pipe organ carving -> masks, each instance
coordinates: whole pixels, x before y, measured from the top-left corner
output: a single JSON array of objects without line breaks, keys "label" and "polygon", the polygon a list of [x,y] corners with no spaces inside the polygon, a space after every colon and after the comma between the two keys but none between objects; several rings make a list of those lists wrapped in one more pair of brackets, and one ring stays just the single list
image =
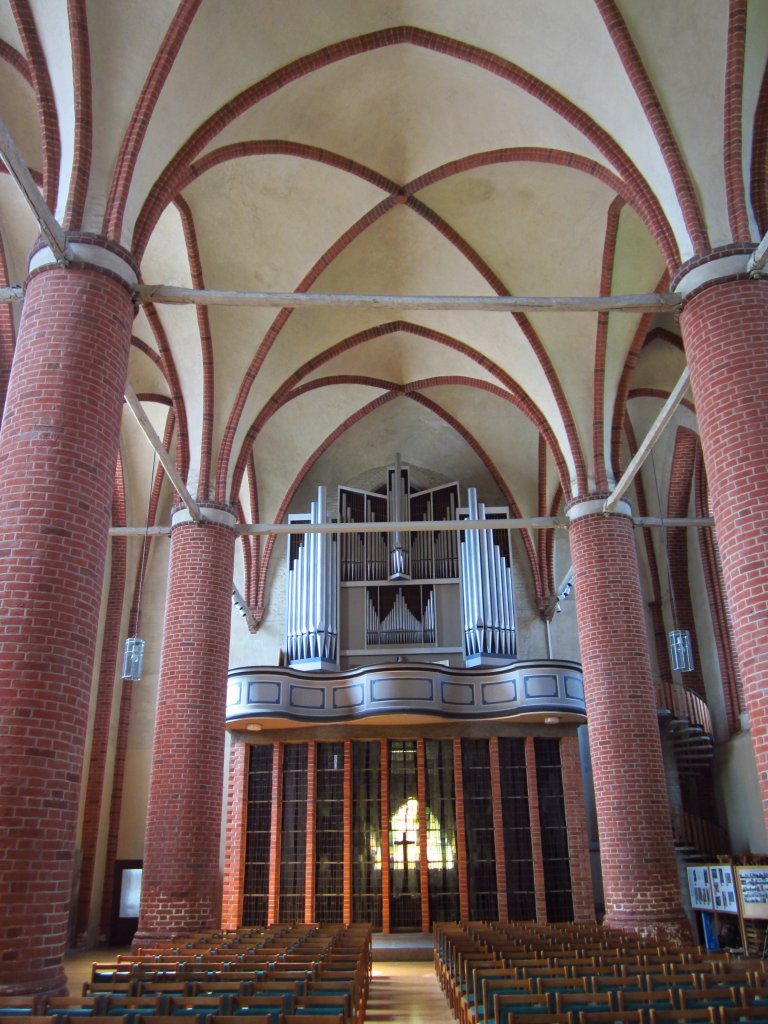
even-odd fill
[{"label": "pipe organ carving", "polygon": [[325,489],[321,488],[308,516],[290,516],[290,522],[318,524],[333,521],[387,525],[381,532],[292,534],[289,540],[286,645],[288,664],[300,668],[337,668],[406,655],[455,663],[462,658],[467,666],[507,663],[516,657],[515,628],[510,530],[496,529],[402,531],[397,524],[506,518],[508,511],[479,504],[475,488],[468,491],[468,508],[459,508],[459,483],[449,483],[412,493],[408,468],[400,464],[399,455],[386,474],[386,494],[343,486],[338,489],[338,519],[328,518]]}]

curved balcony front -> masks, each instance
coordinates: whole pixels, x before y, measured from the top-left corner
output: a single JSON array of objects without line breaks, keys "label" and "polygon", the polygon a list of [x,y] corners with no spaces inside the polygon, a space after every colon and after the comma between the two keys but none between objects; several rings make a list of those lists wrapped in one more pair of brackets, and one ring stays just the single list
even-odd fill
[{"label": "curved balcony front", "polygon": [[267,720],[272,728],[282,724],[354,723],[371,719],[398,721],[471,720],[496,719],[540,722],[547,719],[580,724],[586,720],[581,666],[574,662],[558,660],[518,661],[502,667],[465,669],[415,662],[374,665],[336,673],[326,672],[311,673],[283,667],[243,667],[230,670],[226,725],[231,731],[256,726]]}]

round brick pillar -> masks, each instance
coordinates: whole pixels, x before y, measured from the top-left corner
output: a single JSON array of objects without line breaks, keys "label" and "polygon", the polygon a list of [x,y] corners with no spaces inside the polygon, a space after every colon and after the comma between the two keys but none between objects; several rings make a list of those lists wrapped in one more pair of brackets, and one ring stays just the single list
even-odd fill
[{"label": "round brick pillar", "polygon": [[129,287],[114,275],[94,266],[74,265],[67,269],[45,265],[28,279],[0,437],[0,821],[0,994],[65,991],[63,961],[67,940],[83,758],[128,356],[134,312]]},{"label": "round brick pillar", "polygon": [[768,550],[768,279],[712,281],[687,298],[680,318],[704,456],[725,585],[761,791],[764,818],[768,827],[768,699],[765,692],[768,675],[768,592],[766,588]]},{"label": "round brick pillar", "polygon": [[682,907],[646,634],[632,522],[625,502],[618,507],[626,514],[602,514],[604,498],[596,496],[569,508],[569,537],[574,570],[576,604],[600,844],[600,854],[606,910],[604,924],[664,941],[690,940],[690,932]]},{"label": "round brick pillar", "polygon": [[222,820],[226,697],[234,559],[235,517],[227,508],[201,504],[205,522],[194,524],[185,511],[174,515],[150,780],[139,925],[133,948],[165,941],[186,933],[218,927],[221,915],[220,851]]}]

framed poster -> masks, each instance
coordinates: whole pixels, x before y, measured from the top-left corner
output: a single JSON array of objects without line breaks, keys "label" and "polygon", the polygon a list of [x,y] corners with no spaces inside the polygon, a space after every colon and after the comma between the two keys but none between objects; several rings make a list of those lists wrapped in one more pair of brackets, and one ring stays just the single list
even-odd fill
[{"label": "framed poster", "polygon": [[709,866],[710,878],[714,906],[714,910],[721,913],[738,914],[738,900],[732,865],[726,865],[718,864]]},{"label": "framed poster", "polygon": [[738,890],[744,919],[768,919],[768,865],[763,866],[739,866],[735,867]]},{"label": "framed poster", "polygon": [[689,889],[692,909],[697,910],[713,910],[714,906],[712,889],[710,882],[710,870],[708,866],[688,866],[687,869]]}]

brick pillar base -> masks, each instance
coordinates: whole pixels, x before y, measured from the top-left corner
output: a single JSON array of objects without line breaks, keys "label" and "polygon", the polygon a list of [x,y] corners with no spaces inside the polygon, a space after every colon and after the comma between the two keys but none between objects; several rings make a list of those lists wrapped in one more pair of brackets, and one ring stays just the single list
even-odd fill
[{"label": "brick pillar base", "polygon": [[224,733],[234,551],[234,515],[216,506],[201,505],[207,521],[196,525],[183,513],[174,515],[150,782],[139,927],[134,940],[134,947],[159,943],[190,932],[218,927],[221,914],[221,893],[219,867],[223,789]]},{"label": "brick pillar base", "polygon": [[765,453],[768,434],[768,279],[715,281],[687,300],[680,318],[697,415],[736,650],[749,717],[765,820],[768,828],[768,701],[766,697],[766,675],[768,668],[768,593],[765,582],[768,541],[768,460]]},{"label": "brick pillar base", "polygon": [[627,514],[603,515],[601,497],[571,507],[569,534],[575,577],[575,592],[592,762],[606,908],[605,925],[668,941],[690,940],[690,933],[681,903],[654,694],[648,651],[632,523]]},{"label": "brick pillar base", "polygon": [[118,278],[90,266],[39,270],[28,281],[0,439],[0,833],[0,993],[53,993],[65,989],[63,960],[67,939],[83,756],[133,312],[129,290]]}]

